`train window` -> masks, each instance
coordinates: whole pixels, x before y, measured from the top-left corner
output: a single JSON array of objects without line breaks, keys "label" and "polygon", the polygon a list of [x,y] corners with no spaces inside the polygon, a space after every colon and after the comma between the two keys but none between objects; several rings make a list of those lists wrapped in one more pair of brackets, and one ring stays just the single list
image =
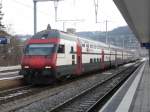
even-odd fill
[{"label": "train window", "polygon": [[93,63],[93,59],[91,57],[90,59],[90,63]]},{"label": "train window", "polygon": [[93,48],[93,45],[90,45],[90,48]]},{"label": "train window", "polygon": [[102,61],[100,57],[99,61],[100,59],[100,63]]},{"label": "train window", "polygon": [[86,47],[89,48],[89,44],[87,42]]},{"label": "train window", "polygon": [[72,55],[72,59],[75,59],[75,55]]},{"label": "train window", "polygon": [[97,57],[97,62],[99,62],[99,59]]},{"label": "train window", "polygon": [[43,39],[48,38],[48,34],[43,34],[42,37]]},{"label": "train window", "polygon": [[72,65],[76,64],[75,63],[74,59],[72,62]]},{"label": "train window", "polygon": [[96,46],[98,50],[99,48],[98,44],[97,46]]},{"label": "train window", "polygon": [[85,44],[82,44],[82,47],[85,47]]},{"label": "train window", "polygon": [[54,52],[54,44],[31,44],[27,45],[27,46],[24,51],[25,55],[47,55],[45,56],[50,55]]},{"label": "train window", "polygon": [[96,63],[96,58],[94,58],[94,63]]},{"label": "train window", "polygon": [[48,33],[38,32],[40,33],[38,33],[32,36],[34,37],[31,38],[39,38],[43,39],[48,38]]},{"label": "train window", "polygon": [[65,45],[60,44],[58,48],[58,53],[65,53]]},{"label": "train window", "polygon": [[74,51],[74,49],[72,45],[71,47],[71,53],[75,52]]}]

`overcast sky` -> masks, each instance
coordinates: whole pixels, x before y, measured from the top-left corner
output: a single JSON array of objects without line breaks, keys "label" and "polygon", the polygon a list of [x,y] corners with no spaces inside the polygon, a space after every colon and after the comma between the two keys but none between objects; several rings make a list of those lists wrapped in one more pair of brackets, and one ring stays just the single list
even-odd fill
[{"label": "overcast sky", "polygon": [[[105,25],[104,21],[108,20],[108,30],[112,30],[112,29],[117,27],[126,25],[126,23],[118,10],[112,0],[99,0],[98,19],[98,21],[103,23],[96,24],[95,21],[95,17],[94,0],[64,0],[58,3],[58,13],[57,17],[62,20],[79,19],[84,20],[84,21],[76,23],[70,22],[65,23],[65,28],[72,27],[77,29],[77,31],[96,31],[94,30],[100,31],[104,31],[105,29]],[[16,34],[33,34],[33,1],[31,0],[4,0],[2,1],[3,5],[3,9],[2,10],[5,15],[4,16],[3,23],[8,26],[11,27],[11,31]],[[51,27],[57,29],[63,30],[63,23],[61,22],[55,22],[55,18],[54,3],[52,2],[39,2],[37,5],[38,12],[37,17],[37,22],[38,22],[37,26],[37,30],[39,31],[45,29],[47,26],[47,24],[51,24]]]}]

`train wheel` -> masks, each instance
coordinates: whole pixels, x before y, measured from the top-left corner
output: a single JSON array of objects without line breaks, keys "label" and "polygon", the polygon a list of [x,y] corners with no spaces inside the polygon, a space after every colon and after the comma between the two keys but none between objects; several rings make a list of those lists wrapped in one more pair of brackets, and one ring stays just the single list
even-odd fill
[{"label": "train wheel", "polygon": [[32,77],[28,75],[24,75],[24,80],[25,84],[31,84],[32,83],[31,78]]}]

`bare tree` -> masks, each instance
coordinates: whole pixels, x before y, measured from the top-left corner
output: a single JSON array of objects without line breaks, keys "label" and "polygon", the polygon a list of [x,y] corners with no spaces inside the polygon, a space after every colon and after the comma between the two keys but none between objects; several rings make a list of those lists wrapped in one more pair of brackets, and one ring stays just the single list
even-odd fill
[{"label": "bare tree", "polygon": [[0,31],[0,35],[4,37],[4,38],[8,38],[10,39],[10,43],[5,44],[1,44],[0,47],[0,66],[3,66],[16,65],[20,63],[20,61],[22,53],[22,48],[20,47],[21,45],[20,39],[19,41],[16,37],[10,35],[6,32],[4,31]]}]

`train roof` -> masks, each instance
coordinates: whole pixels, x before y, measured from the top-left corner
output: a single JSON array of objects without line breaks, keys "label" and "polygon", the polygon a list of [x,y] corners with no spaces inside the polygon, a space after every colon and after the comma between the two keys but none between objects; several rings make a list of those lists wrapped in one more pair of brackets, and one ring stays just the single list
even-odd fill
[{"label": "train roof", "polygon": [[78,37],[76,35],[70,34],[66,32],[61,31],[54,29],[50,29],[52,30],[44,30],[39,32],[32,36],[32,38],[43,38],[41,39],[48,38],[55,38],[53,37],[58,38],[63,38],[69,40],[74,40],[75,41]]},{"label": "train roof", "polygon": [[110,46],[111,49],[126,50],[128,49],[124,49],[124,48],[112,45],[108,45],[108,44],[98,41],[93,40],[91,39],[87,39],[83,37],[80,37],[76,35],[72,34],[62,31],[55,29],[51,29],[49,30],[45,30],[38,32],[34,35],[33,36],[32,38],[52,38],[50,37],[63,38],[69,40],[74,40],[74,41],[78,39],[79,38],[82,42],[89,43],[89,44],[92,43],[99,45],[102,47],[109,48]]}]

